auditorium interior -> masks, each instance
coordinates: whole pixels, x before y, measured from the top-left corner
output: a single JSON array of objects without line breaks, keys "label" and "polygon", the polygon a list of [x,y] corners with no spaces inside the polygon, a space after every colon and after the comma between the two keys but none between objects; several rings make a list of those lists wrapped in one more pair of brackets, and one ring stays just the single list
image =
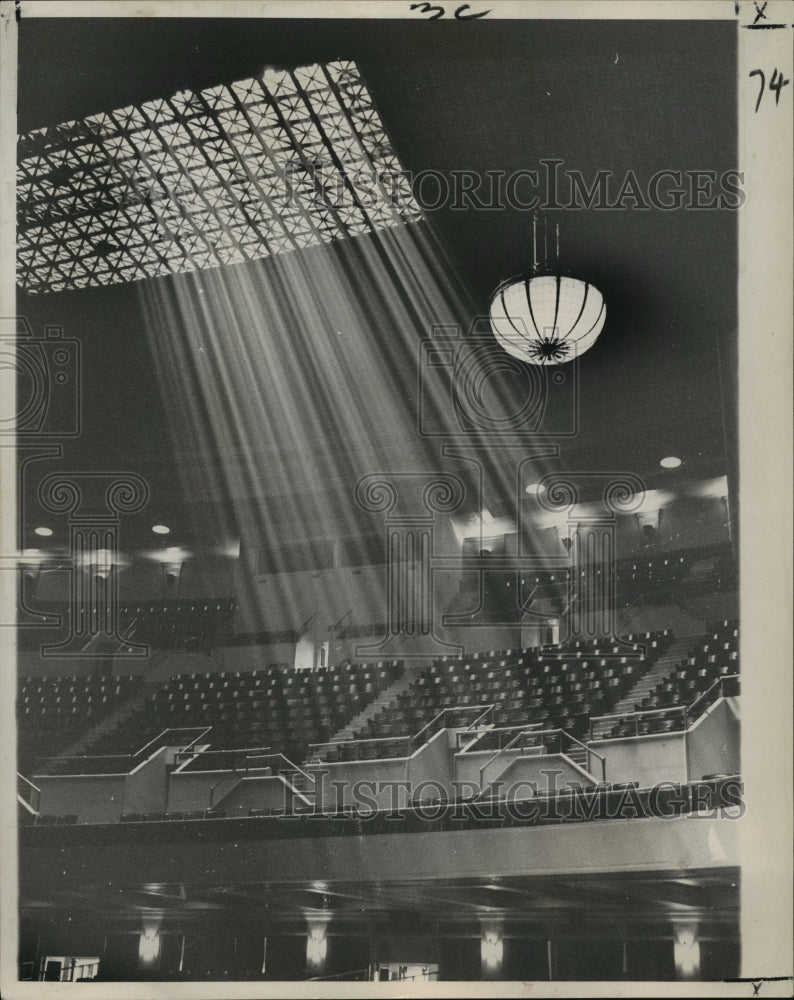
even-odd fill
[{"label": "auditorium interior", "polygon": [[[17,330],[20,346],[18,460],[17,790],[19,861],[18,979],[28,981],[203,982],[712,981],[742,976],[740,825],[742,811],[737,384],[737,212],[568,206],[561,184],[570,176],[648,179],[664,170],[732,171],[737,167],[736,32],[731,23],[437,20],[23,20],[19,28]],[[561,298],[575,286],[601,293],[607,316],[594,345],[561,361],[549,336],[532,364],[501,348],[488,323],[494,289],[530,270]],[[560,186],[529,211],[529,197],[550,175]],[[715,52],[707,75],[693,54]]]}]

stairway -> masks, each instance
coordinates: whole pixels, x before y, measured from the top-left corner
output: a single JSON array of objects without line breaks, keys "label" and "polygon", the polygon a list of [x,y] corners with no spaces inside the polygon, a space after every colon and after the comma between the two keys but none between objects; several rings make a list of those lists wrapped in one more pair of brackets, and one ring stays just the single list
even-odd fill
[{"label": "stairway", "polygon": [[[222,669],[216,660],[206,653],[195,651],[180,653],[167,649],[156,652],[150,659],[147,672],[141,675],[141,689],[129,698],[113,712],[99,722],[63,751],[59,756],[66,757],[80,757],[99,738],[112,731],[141,709],[159,686],[168,682],[172,677],[189,672],[201,673],[217,671]],[[126,663],[123,659],[115,661],[117,667]],[[116,669],[115,673],[122,673],[121,669]]]},{"label": "stairway", "polygon": [[[610,711],[610,715],[628,714],[636,711],[635,706],[653,691],[659,683],[671,675],[682,659],[685,659],[690,648],[696,644],[696,638],[688,636],[674,640],[665,652],[651,667],[648,672],[642,675],[624,697]],[[611,728],[612,722],[596,722],[593,727],[593,737],[600,738]]]},{"label": "stairway", "polygon": [[[343,727],[336,731],[330,738],[328,742],[333,743],[340,743],[356,739],[356,734],[383,709],[387,707],[409,688],[419,676],[422,667],[405,665],[403,674],[390,685],[379,693],[377,697]],[[323,759],[320,753],[314,751],[306,763],[311,764],[319,763]]]},{"label": "stairway", "polygon": [[316,803],[316,787],[314,777],[295,767],[294,771],[284,770],[280,771],[286,782],[297,795],[293,797],[292,808],[294,812],[314,812]]},{"label": "stairway", "polygon": [[563,751],[567,757],[585,771],[589,773],[588,768],[589,756],[587,748],[571,742]]},{"label": "stairway", "polygon": [[114,729],[128,718],[135,712],[140,710],[153,691],[144,686],[123,703],[115,710],[81,735],[78,739],[63,750],[58,756],[68,757],[81,756],[85,754],[87,749],[97,740]]}]

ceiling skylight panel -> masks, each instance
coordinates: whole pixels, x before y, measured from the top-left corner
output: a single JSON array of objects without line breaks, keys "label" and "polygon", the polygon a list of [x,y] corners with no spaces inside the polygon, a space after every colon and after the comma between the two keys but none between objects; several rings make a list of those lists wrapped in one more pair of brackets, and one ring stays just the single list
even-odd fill
[{"label": "ceiling skylight panel", "polygon": [[250,260],[403,224],[421,217],[408,182],[353,62],[302,67],[293,72],[268,70],[263,76],[147,102],[40,129],[18,138],[18,281],[31,292],[132,280]]}]

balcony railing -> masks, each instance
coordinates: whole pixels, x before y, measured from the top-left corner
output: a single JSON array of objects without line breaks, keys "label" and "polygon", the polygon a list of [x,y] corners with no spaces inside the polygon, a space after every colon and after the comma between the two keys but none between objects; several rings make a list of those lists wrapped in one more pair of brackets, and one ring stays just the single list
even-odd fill
[{"label": "balcony railing", "polygon": [[194,773],[196,772],[233,771],[243,770],[246,774],[251,769],[259,769],[265,765],[258,763],[261,758],[272,755],[272,747],[255,747],[253,748],[225,749],[212,749],[201,751],[191,749],[178,752],[176,756],[175,762],[182,772]]},{"label": "balcony railing", "polygon": [[[500,733],[497,752],[479,768],[479,786],[484,792],[485,776],[486,770],[500,758],[505,757],[511,751],[520,756],[543,756],[551,754],[565,754],[572,744],[584,751],[588,774],[595,774],[593,760],[598,761],[598,769],[601,773],[600,781],[606,781],[606,762],[604,757],[566,731],[558,728],[544,730],[531,726],[490,731]],[[487,784],[492,784],[500,775],[496,774],[488,778]],[[477,751],[477,745],[468,747],[468,752]],[[500,774],[513,762],[512,758],[505,765]]]},{"label": "balcony railing", "polygon": [[[740,676],[735,674],[721,676],[688,705],[676,705],[626,713],[622,713],[591,717],[590,723],[590,739],[622,738],[644,735],[657,735],[666,732],[677,732],[684,731],[721,697],[738,695],[740,691]],[[595,736],[595,729],[598,724],[604,725],[606,732],[610,732],[616,726],[621,726],[625,731],[616,737],[605,735]],[[669,725],[656,726],[656,722]]]},{"label": "balcony railing", "polygon": [[[409,757],[443,729],[454,728],[473,730],[482,725],[491,717],[495,706],[490,704],[449,706],[444,708],[414,735],[401,735],[309,744],[309,757],[321,761],[326,761],[331,750],[335,751],[344,762],[363,760]],[[394,750],[393,754],[382,754],[383,749]]]},{"label": "balcony railing", "polygon": [[17,794],[34,812],[38,812],[41,792],[40,788],[23,775],[17,772]]},{"label": "balcony railing", "polygon": [[43,757],[38,759],[39,774],[43,776],[90,775],[113,775],[128,774],[165,746],[176,746],[181,753],[193,746],[210,731],[211,727],[167,728],[134,753],[102,755],[80,755]]}]

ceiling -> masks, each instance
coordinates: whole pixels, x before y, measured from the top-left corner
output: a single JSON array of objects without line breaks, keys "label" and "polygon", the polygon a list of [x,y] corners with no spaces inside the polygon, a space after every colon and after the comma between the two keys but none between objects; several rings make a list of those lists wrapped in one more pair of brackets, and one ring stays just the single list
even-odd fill
[{"label": "ceiling", "polygon": [[426,922],[477,934],[481,920],[499,920],[511,924],[539,923],[584,929],[589,925],[602,934],[624,922],[668,925],[673,918],[718,921],[734,918],[738,905],[738,869],[727,868],[719,870],[687,871],[685,876],[673,872],[581,877],[574,882],[566,877],[494,877],[482,879],[333,882],[220,884],[197,886],[175,883],[147,883],[120,889],[94,884],[79,889],[53,891],[41,900],[34,889],[26,903],[27,908],[50,907],[104,913],[107,919],[140,919],[141,915],[155,915],[186,922],[208,916],[246,913],[252,922],[272,921],[302,932],[307,918],[333,918],[335,929],[404,918],[415,930]]},{"label": "ceiling", "polygon": [[[590,181],[603,169],[622,181],[631,170],[644,186],[658,170],[723,172],[736,167],[735,26],[729,22],[349,21],[32,19],[19,25],[19,132],[142,101],[308,63],[352,58],[361,71],[400,161],[412,173],[541,170],[541,160],[555,157]],[[607,301],[607,324],[596,345],[581,359],[577,391],[581,417],[576,435],[560,441],[560,467],[578,470],[631,470],[653,487],[734,472],[737,213],[731,210],[549,210],[548,221],[562,225],[562,263],[573,275],[593,282]],[[83,362],[83,433],[62,446],[64,468],[134,471],[148,479],[152,494],[148,510],[131,529],[131,547],[150,545],[152,522],[201,524],[193,531],[217,538],[216,511],[230,518],[230,495],[268,505],[274,516],[289,520],[290,494],[315,492],[326,507],[350,496],[360,470],[337,461],[335,482],[321,449],[342,455],[349,443],[327,430],[335,405],[344,405],[345,386],[331,383],[322,406],[317,398],[293,397],[294,409],[327,428],[319,440],[296,449],[286,421],[257,436],[253,460],[265,469],[291,465],[303,475],[262,476],[256,483],[186,479],[178,470],[220,461],[218,451],[199,454],[168,426],[174,403],[151,345],[169,331],[153,330],[139,285],[135,284],[20,297],[19,311],[36,331],[55,323],[81,342]],[[526,270],[531,258],[530,213],[513,208],[477,210],[446,205],[426,211],[425,226],[467,299],[472,318],[487,311],[490,294],[501,280]],[[360,382],[385,378],[406,413],[404,425],[384,427],[375,441],[388,468],[415,452],[416,360],[408,346],[426,333],[410,330],[398,351],[388,328],[366,332],[368,353],[354,341],[346,360]],[[303,252],[309,268],[325,254],[354,274],[363,237]],[[681,470],[662,471],[658,459],[671,454],[683,457]],[[497,461],[489,460],[485,478],[498,485]],[[256,280],[258,264],[234,266]],[[499,485],[492,486],[492,508],[500,513]],[[705,75],[699,58],[705,47],[712,55]],[[31,497],[26,521],[36,523],[35,501]],[[437,455],[440,442],[433,440],[425,452]],[[375,372],[380,349],[389,360]],[[149,279],[166,287],[175,278]],[[336,317],[325,318],[329,337]]]}]

